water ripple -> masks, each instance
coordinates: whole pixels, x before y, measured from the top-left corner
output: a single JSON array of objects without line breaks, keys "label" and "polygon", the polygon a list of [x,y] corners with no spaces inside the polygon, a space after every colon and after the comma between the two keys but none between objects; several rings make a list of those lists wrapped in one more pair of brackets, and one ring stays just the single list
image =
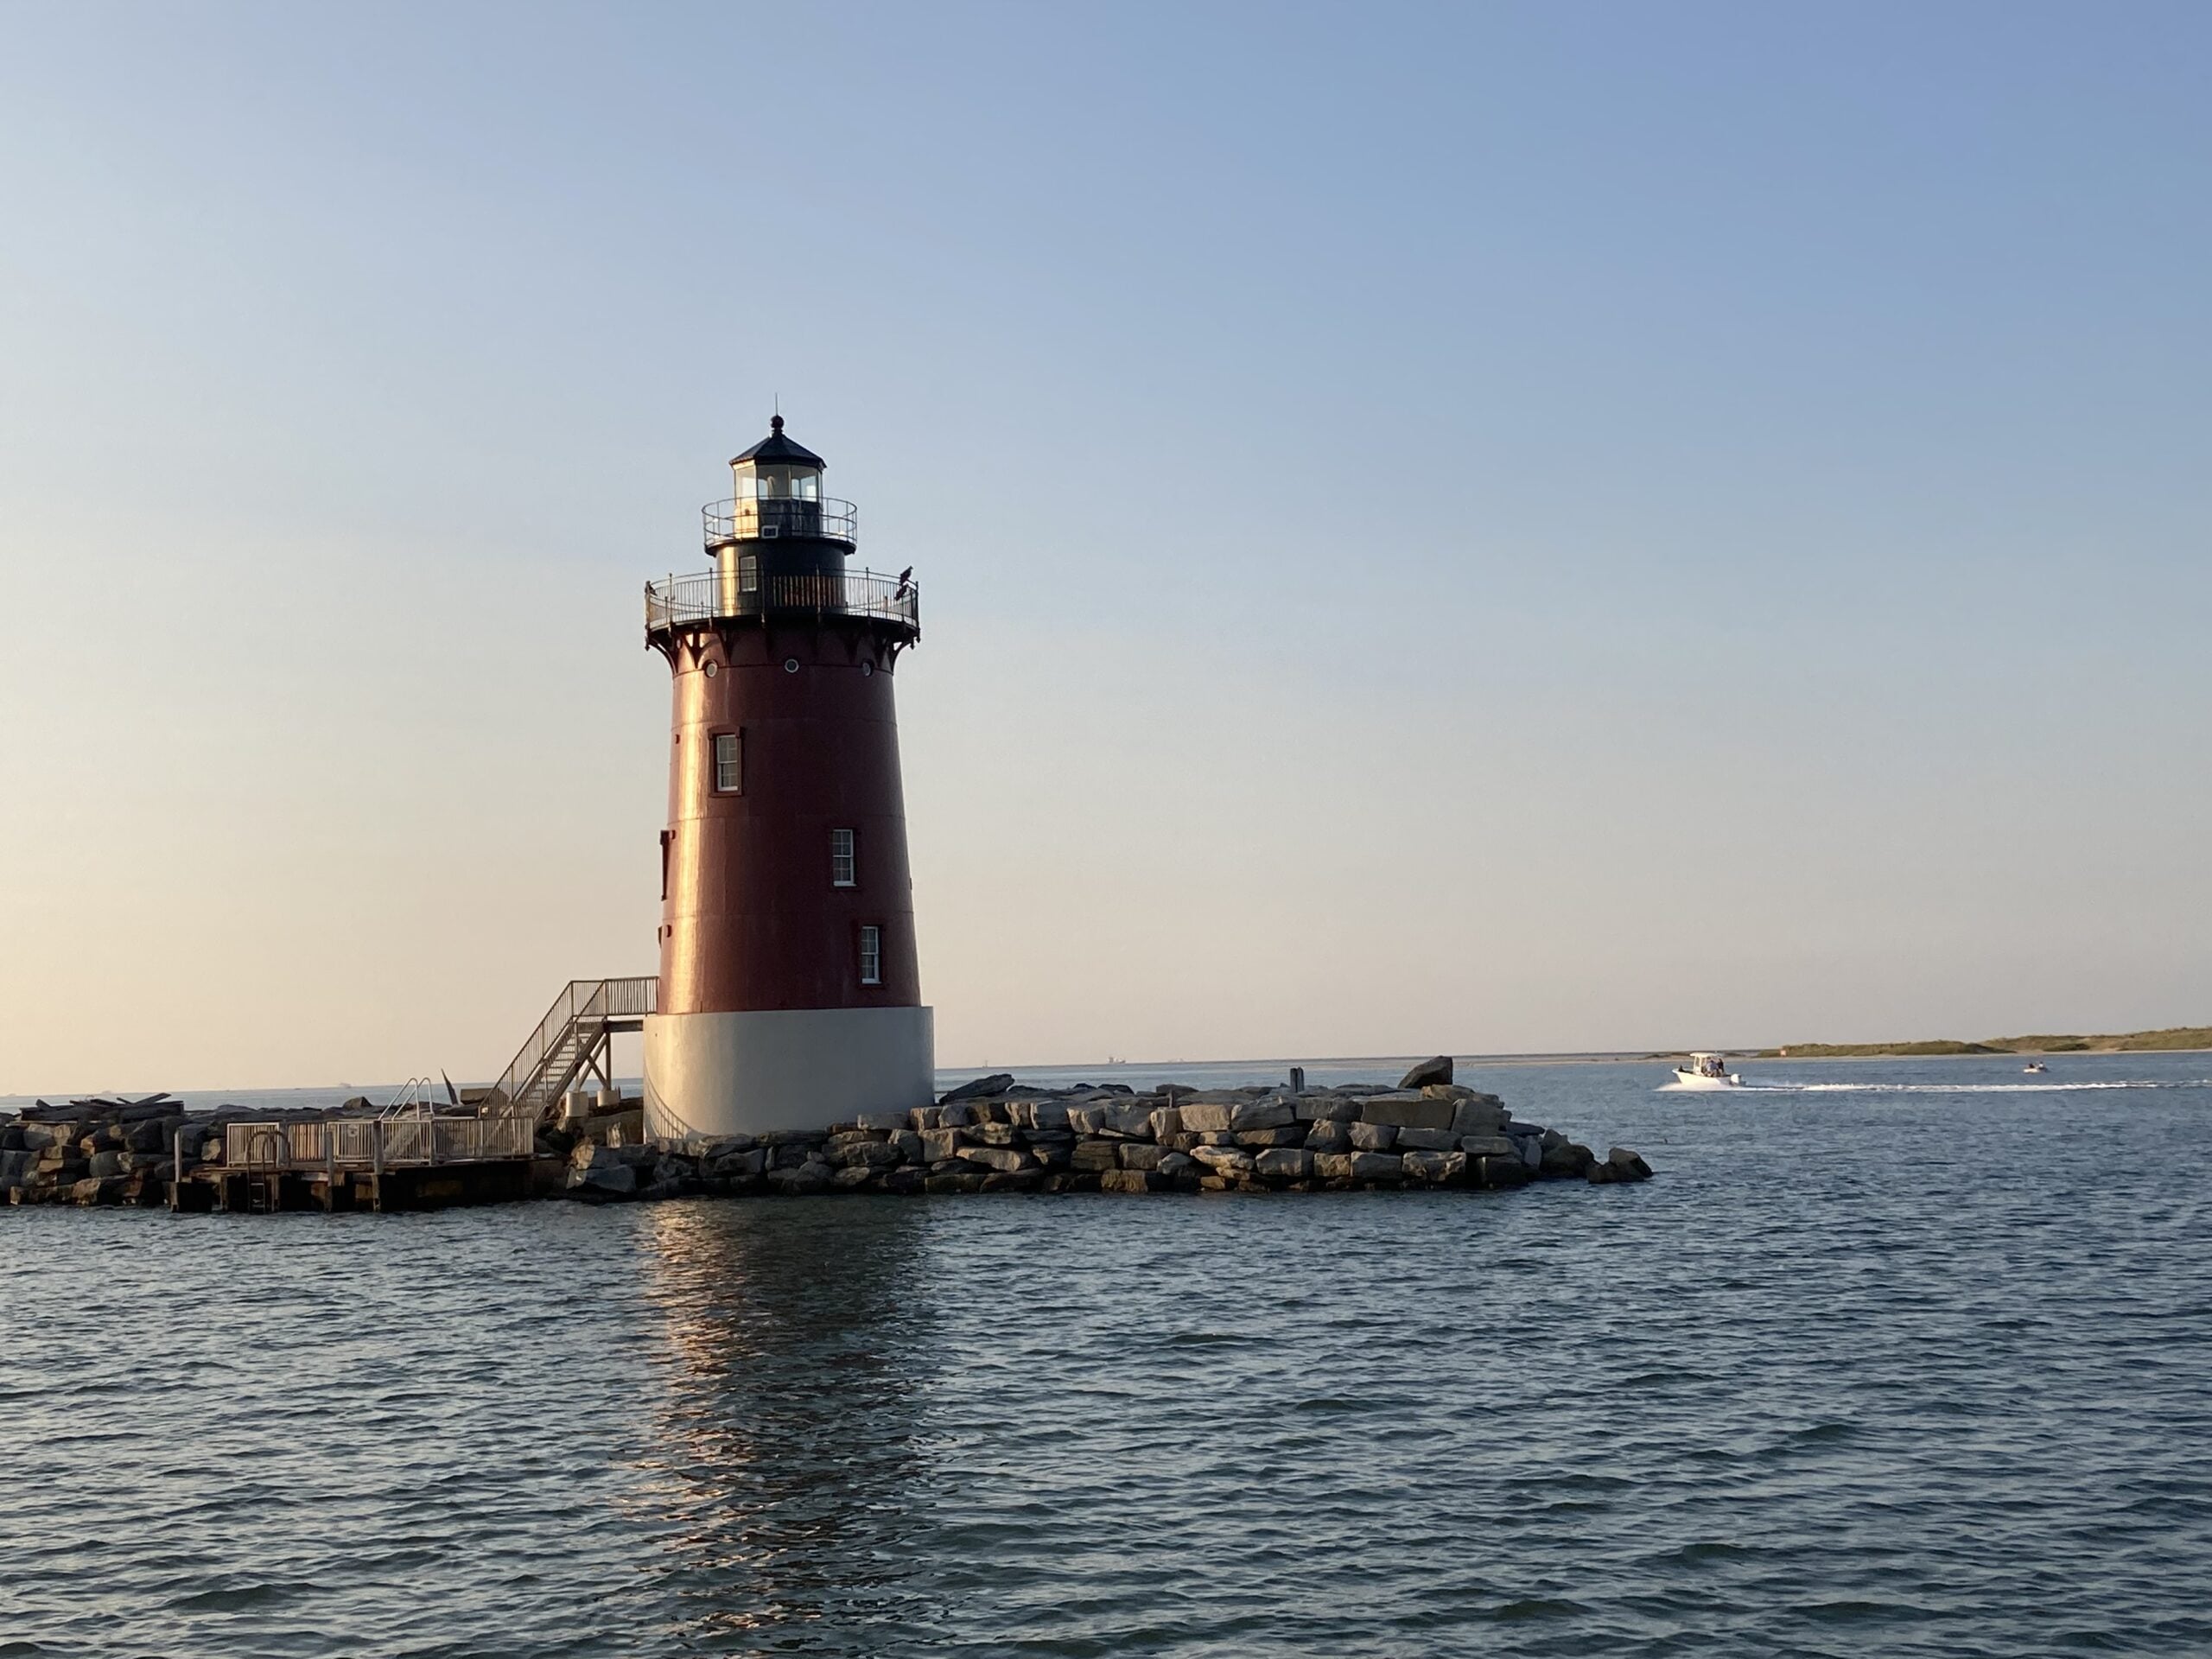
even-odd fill
[{"label": "water ripple", "polygon": [[2160,1090],[1961,1089],[1961,1063],[1834,1076],[1855,1086],[1737,1097],[1652,1092],[1653,1068],[1514,1068],[1487,1080],[1529,1115],[1642,1147],[1662,1173],[1648,1186],[1471,1195],[833,1200],[371,1217],[202,1217],[22,1211],[0,1214],[7,1291],[0,1401],[12,1454],[0,1498],[0,1659],[78,1656],[996,1655],[2013,1655],[2212,1650],[2211,1232],[2196,1175],[2212,1135],[2201,1056],[2078,1062]]}]

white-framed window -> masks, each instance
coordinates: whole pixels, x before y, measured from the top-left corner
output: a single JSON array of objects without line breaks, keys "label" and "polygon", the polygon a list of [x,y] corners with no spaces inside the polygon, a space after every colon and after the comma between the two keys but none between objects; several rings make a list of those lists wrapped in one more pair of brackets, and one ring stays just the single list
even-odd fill
[{"label": "white-framed window", "polygon": [[742,793],[742,735],[740,732],[715,733],[713,741],[714,759],[714,791],[719,793]]},{"label": "white-framed window", "polygon": [[832,882],[836,887],[852,887],[856,886],[855,830],[847,828],[836,828],[830,830],[830,851]]},{"label": "white-framed window", "polygon": [[880,931],[876,925],[864,925],[859,929],[859,961],[861,982],[864,985],[880,985],[881,982]]},{"label": "white-framed window", "polygon": [[741,594],[752,594],[760,592],[760,569],[758,555],[746,554],[741,556],[738,562],[738,590]]}]

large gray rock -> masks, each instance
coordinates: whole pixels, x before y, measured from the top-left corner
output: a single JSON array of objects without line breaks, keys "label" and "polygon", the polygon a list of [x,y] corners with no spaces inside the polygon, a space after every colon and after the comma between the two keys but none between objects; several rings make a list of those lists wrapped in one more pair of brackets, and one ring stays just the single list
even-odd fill
[{"label": "large gray rock", "polygon": [[1305,1127],[1294,1122],[1285,1126],[1236,1131],[1233,1135],[1235,1143],[1248,1149],[1255,1150],[1274,1147],[1303,1146],[1307,1132]]},{"label": "large gray rock", "polygon": [[1619,1147],[1610,1147],[1605,1162],[1618,1173],[1618,1179],[1628,1181],[1641,1181],[1649,1179],[1652,1173],[1649,1164],[1632,1150]]},{"label": "large gray rock", "polygon": [[1419,1151],[1440,1153],[1455,1149],[1459,1139],[1449,1127],[1440,1128],[1404,1128],[1397,1131],[1396,1148],[1401,1151]]},{"label": "large gray rock", "polygon": [[1106,1192],[1132,1194],[1144,1193],[1166,1184],[1155,1172],[1135,1169],[1114,1169],[1103,1173],[1100,1178],[1100,1191]]},{"label": "large gray rock", "polygon": [[922,1131],[918,1137],[921,1146],[921,1160],[931,1163],[939,1162],[955,1156],[963,1132],[950,1127]]},{"label": "large gray rock", "polygon": [[1451,1127],[1460,1136],[1502,1134],[1510,1116],[1497,1096],[1479,1095],[1456,1103],[1451,1121]]},{"label": "large gray rock", "polygon": [[1182,1130],[1185,1132],[1230,1131],[1231,1125],[1231,1107],[1225,1103],[1208,1101],[1185,1100],[1178,1103]]},{"label": "large gray rock", "polygon": [[171,1137],[181,1127],[183,1122],[181,1114],[144,1118],[126,1127],[124,1137],[124,1148],[130,1152],[140,1154],[159,1153],[168,1150],[171,1145]]},{"label": "large gray rock", "polygon": [[1180,1111],[1176,1107],[1169,1106],[1154,1109],[1150,1115],[1149,1127],[1152,1138],[1162,1145],[1169,1145],[1184,1129]]},{"label": "large gray rock", "polygon": [[104,1179],[122,1175],[122,1154],[111,1150],[95,1153],[89,1160],[86,1173],[87,1178],[92,1179]]},{"label": "large gray rock", "polygon": [[1466,1168],[1466,1154],[1457,1151],[1414,1150],[1401,1154],[1406,1178],[1433,1184],[1443,1184],[1463,1178]]},{"label": "large gray rock", "polygon": [[1350,1179],[1353,1154],[1346,1153],[1315,1153],[1312,1169],[1316,1179]]},{"label": "large gray rock", "polygon": [[1148,1171],[1158,1167],[1162,1159],[1169,1154],[1168,1150],[1151,1142],[1133,1141],[1122,1144],[1118,1149],[1120,1167],[1124,1170]]},{"label": "large gray rock", "polygon": [[1520,1155],[1511,1139],[1500,1135],[1467,1135],[1460,1138],[1458,1143],[1459,1149],[1473,1157],[1497,1158],[1515,1157]]},{"label": "large gray rock", "polygon": [[1419,1096],[1390,1096],[1369,1099],[1362,1107],[1362,1118],[1366,1123],[1405,1128],[1447,1128],[1452,1126],[1456,1109],[1454,1102]]},{"label": "large gray rock", "polygon": [[1070,1167],[1078,1172],[1098,1173],[1117,1167],[1119,1142],[1101,1140],[1087,1139],[1077,1142],[1070,1152]]},{"label": "large gray rock", "polygon": [[1026,1150],[1010,1147],[977,1147],[964,1149],[961,1155],[967,1160],[997,1173],[1008,1173],[1033,1167],[1035,1162]]},{"label": "large gray rock", "polygon": [[793,1128],[766,1131],[759,1136],[760,1144],[774,1148],[785,1148],[789,1147],[817,1148],[826,1141],[827,1132],[821,1129]]},{"label": "large gray rock", "polygon": [[1360,1116],[1361,1097],[1338,1092],[1311,1094],[1300,1096],[1294,1102],[1294,1110],[1300,1122],[1340,1121],[1356,1120]]},{"label": "large gray rock", "polygon": [[1595,1162],[1594,1154],[1588,1147],[1580,1143],[1568,1142],[1561,1145],[1547,1147],[1542,1154],[1541,1170],[1549,1178],[1568,1178],[1581,1175]]},{"label": "large gray rock", "polygon": [[1350,1173],[1352,1179],[1365,1181],[1400,1180],[1404,1175],[1404,1166],[1401,1156],[1392,1153],[1361,1151],[1350,1154]]},{"label": "large gray rock", "polygon": [[1453,1080],[1453,1060],[1450,1056],[1438,1055],[1415,1065],[1402,1078],[1398,1085],[1399,1089],[1416,1089],[1433,1084],[1450,1084]]},{"label": "large gray rock", "polygon": [[1395,1147],[1398,1131],[1392,1125],[1360,1122],[1346,1125],[1346,1133],[1350,1147],[1356,1152],[1388,1151]]},{"label": "large gray rock", "polygon": [[939,1105],[1003,1095],[1015,1082],[1012,1073],[998,1073],[976,1078],[952,1090],[939,1097]]},{"label": "large gray rock", "polygon": [[749,1179],[764,1173],[767,1155],[767,1148],[755,1147],[746,1150],[728,1152],[714,1159],[709,1166],[709,1172],[715,1178],[726,1180]]},{"label": "large gray rock", "polygon": [[1149,1139],[1153,1134],[1151,1121],[1154,1108],[1141,1104],[1115,1104],[1106,1108],[1105,1128],[1113,1134],[1136,1139]]},{"label": "large gray rock", "polygon": [[1504,1157],[1471,1157],[1469,1166],[1481,1185],[1494,1187],[1516,1187],[1525,1184],[1534,1177],[1525,1162],[1516,1156]]},{"label": "large gray rock", "polygon": [[861,1167],[874,1170],[887,1169],[903,1161],[902,1153],[897,1144],[871,1141],[850,1144],[843,1149],[842,1157],[837,1161],[845,1168]]},{"label": "large gray rock", "polygon": [[1297,1180],[1310,1179],[1313,1172],[1314,1154],[1301,1147],[1279,1147],[1261,1151],[1255,1155],[1254,1163],[1256,1173],[1262,1177]]},{"label": "large gray rock", "polygon": [[639,1185],[637,1171],[631,1165],[611,1160],[602,1164],[586,1163],[583,1166],[572,1166],[566,1179],[569,1190],[606,1196],[631,1196],[637,1192]]},{"label": "large gray rock", "polygon": [[773,1190],[789,1196],[804,1196],[823,1193],[832,1190],[835,1172],[828,1164],[817,1160],[810,1160],[794,1167],[772,1169],[767,1175],[768,1183]]},{"label": "large gray rock", "polygon": [[1158,1175],[1173,1180],[1193,1179],[1201,1167],[1193,1157],[1179,1152],[1166,1151],[1162,1154],[1154,1172]]},{"label": "large gray rock", "polygon": [[1094,1135],[1102,1132],[1107,1125],[1108,1109],[1102,1105],[1073,1104],[1068,1108],[1068,1126],[1071,1131],[1078,1135]]},{"label": "large gray rock", "polygon": [[1350,1145],[1348,1123],[1339,1120],[1315,1120],[1309,1126],[1305,1143],[1309,1149],[1318,1152],[1338,1152],[1347,1150]]},{"label": "large gray rock", "polygon": [[1237,1148],[1221,1147],[1202,1147],[1193,1150],[1189,1155],[1218,1176],[1248,1176],[1255,1171],[1254,1155]]},{"label": "large gray rock", "polygon": [[1231,1108],[1229,1128],[1235,1132],[1262,1130],[1286,1127],[1296,1122],[1294,1104],[1287,1099],[1270,1098],[1246,1103]]}]

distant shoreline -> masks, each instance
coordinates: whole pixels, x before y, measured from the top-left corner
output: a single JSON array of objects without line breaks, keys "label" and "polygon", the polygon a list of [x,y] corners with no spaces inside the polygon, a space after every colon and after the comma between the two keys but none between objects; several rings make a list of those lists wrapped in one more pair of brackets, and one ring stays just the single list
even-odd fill
[{"label": "distant shoreline", "polygon": [[1794,1044],[1757,1051],[1753,1058],[1777,1059],[1808,1058],[1910,1058],[2097,1053],[2193,1052],[2212,1049],[2212,1027],[2163,1028],[2121,1033],[2038,1033],[1967,1041],[1945,1039],[1862,1044]]},{"label": "distant shoreline", "polygon": [[[1944,1039],[1862,1044],[1793,1044],[1767,1047],[1738,1045],[1705,1051],[1731,1058],[1781,1060],[1986,1058],[2025,1055],[2212,1052],[2212,1026],[2092,1034],[2047,1033],[1968,1041]],[[1160,1059],[938,1065],[939,1072],[1014,1071],[1128,1072],[1166,1066],[1209,1066],[1244,1068],[1337,1067],[1382,1070],[1411,1065],[1422,1057],[1409,1055],[1270,1057],[1220,1059]],[[1456,1063],[1489,1067],[1584,1064],[1662,1063],[1686,1058],[1694,1050],[1621,1051],[1487,1055],[1460,1053],[1452,1056]]]}]

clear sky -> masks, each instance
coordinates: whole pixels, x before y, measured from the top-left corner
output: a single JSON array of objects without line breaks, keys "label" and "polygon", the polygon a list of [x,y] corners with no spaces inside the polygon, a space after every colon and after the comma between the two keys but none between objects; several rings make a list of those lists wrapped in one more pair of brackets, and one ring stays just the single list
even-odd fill
[{"label": "clear sky", "polygon": [[696,518],[772,404],[861,506],[865,563],[918,570],[927,635],[899,683],[925,986],[946,1064],[1653,1046],[2152,1026],[2212,1020],[2212,9],[2192,4],[46,6],[0,4],[0,1090],[266,1085],[494,1074],[565,979],[653,969],[667,671],[641,645],[640,582],[702,566]]}]

